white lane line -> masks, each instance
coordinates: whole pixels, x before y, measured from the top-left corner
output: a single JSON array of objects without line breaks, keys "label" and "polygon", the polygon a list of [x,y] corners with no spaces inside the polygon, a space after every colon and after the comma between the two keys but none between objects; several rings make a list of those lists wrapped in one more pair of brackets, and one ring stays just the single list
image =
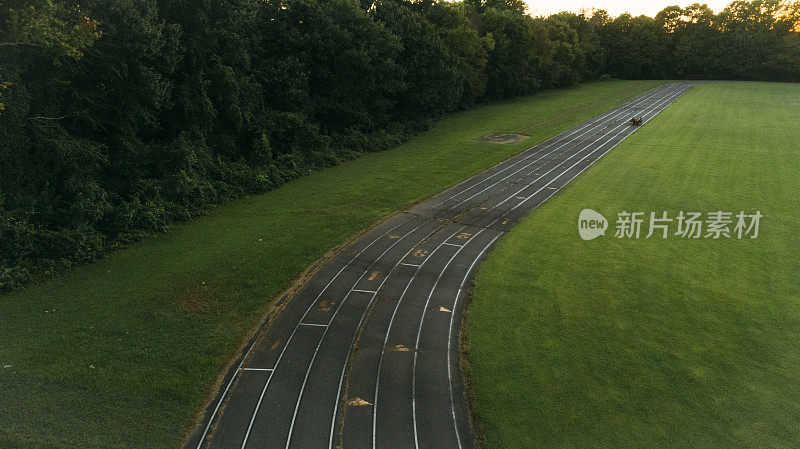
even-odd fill
[{"label": "white lane line", "polygon": [[[661,101],[645,109],[645,111],[654,111],[652,116],[646,120],[648,121],[668,106],[673,101],[678,98],[691,88],[691,84],[688,88],[679,91],[667,97]],[[607,144],[611,142],[618,136],[628,130],[627,125],[621,125],[622,129],[589,153],[555,177],[551,180],[548,184],[554,181],[595,153]],[[531,194],[524,200],[512,207],[506,214],[516,209],[526,202],[541,191],[547,187],[543,187]],[[523,191],[532,185],[542,177],[540,177],[530,183],[518,191],[515,195]],[[555,167],[557,167],[571,160],[575,156],[572,156]],[[508,200],[507,198],[493,207],[497,207]],[[612,131],[603,135],[601,138],[617,129],[612,127]],[[651,112],[642,112],[643,117]],[[598,139],[588,145],[590,146],[601,139]],[[619,142],[610,147],[614,148]],[[493,221],[490,225],[497,221],[499,218]],[[665,104],[664,108],[657,109]],[[629,135],[633,133],[637,129],[634,129]],[[620,142],[626,138],[624,137]],[[552,168],[548,173],[553,170]]]},{"label": "white lane line", "polygon": [[475,258],[467,270],[460,285],[451,310],[453,311],[450,318],[447,346],[447,370],[451,407],[451,411],[457,440],[459,448],[462,448],[460,433],[458,427],[455,409],[452,377],[451,364],[452,339],[454,319],[457,309],[459,297],[468,278],[477,262],[482,259],[483,255],[504,233],[502,232],[493,238],[480,252]]},{"label": "white lane line", "polygon": [[246,368],[241,368],[242,371],[251,371],[266,372],[270,372],[274,370],[271,368],[250,368],[244,367]]},{"label": "white lane line", "polygon": [[[325,339],[329,327],[323,333],[319,340],[308,366],[296,403],[285,446],[286,449],[290,447],[293,431],[298,413],[300,404],[303,397],[305,388],[312,369],[320,348]],[[415,231],[428,222],[425,221],[398,239],[391,245],[373,261],[356,281],[353,285],[354,288],[371,270],[373,266],[390,250]],[[334,323],[333,322],[352,291],[352,286],[351,288],[337,307],[328,324]],[[405,255],[398,260],[398,264],[412,251],[410,249]],[[378,290],[382,287],[383,283],[389,278],[386,276],[379,286]],[[338,405],[338,397],[336,402]]]},{"label": "white lane line", "polygon": [[[567,185],[574,179],[594,164],[598,160],[614,148],[620,143],[625,140],[624,139],[610,147],[599,156],[591,163],[582,169],[554,191],[543,200],[542,203],[558,191],[559,191]],[[667,107],[672,103],[669,103],[644,121],[641,125],[633,130],[629,136],[638,130],[638,128],[642,126],[650,120],[655,117]],[[695,85],[690,85],[689,88],[679,94],[673,101],[675,101],[687,91]]]},{"label": "white lane line", "polygon": [[[414,281],[413,275],[396,305],[386,333],[377,371],[376,382],[373,411],[373,433],[372,437],[373,441],[373,448],[376,447],[377,421],[377,413],[382,366],[382,362],[385,355],[385,348],[388,343],[388,339],[398,309],[410,285]],[[416,422],[415,425],[415,444],[417,440],[416,429]],[[657,89],[658,93],[664,90],[672,90],[671,89]],[[498,220],[503,218],[501,216]],[[651,97],[655,95],[650,95]]]},{"label": "white lane line", "polygon": [[[346,268],[352,263],[371,246],[396,229],[408,223],[416,217],[412,217],[391,228],[375,239],[356,254],[342,267],[326,285],[314,300],[309,305],[300,321],[302,322],[322,295]],[[263,388],[247,429],[241,448],[244,449],[252,429],[253,424],[259,409],[274,373],[274,370],[268,378]],[[289,345],[300,326],[300,322],[297,323],[281,351],[277,360],[274,368],[277,369]],[[203,438],[204,438],[213,420],[213,415],[205,430]],[[215,410],[216,413],[224,397],[224,393]],[[198,446],[199,449],[203,439]]]},{"label": "white lane line", "polygon": [[[562,176],[589,157],[601,149],[607,144],[611,142],[621,134],[622,134],[629,129],[623,124],[614,128],[587,146],[588,147],[595,143],[618,128],[622,128],[618,132],[592,150],[582,158],[548,182],[548,185]],[[644,109],[645,111],[654,110],[653,115],[646,120],[649,120],[661,111],[691,88],[691,84],[688,88],[679,90],[663,98],[658,102]],[[516,209],[527,201],[546,188],[542,187],[528,196],[525,200],[521,201],[506,212],[506,214]],[[516,192],[519,193],[531,186],[542,177],[539,177],[521,189]],[[580,151],[579,151],[562,162],[557,167],[569,161],[575,156],[580,155]],[[509,200],[508,198],[493,206],[496,207]],[[613,145],[609,149],[616,147],[619,142]],[[595,161],[591,161],[587,167],[592,165]],[[648,115],[650,112],[643,112],[643,115]],[[635,128],[628,136],[637,130]],[[626,136],[619,141],[625,140]],[[547,196],[548,199],[553,194]],[[665,104],[666,103],[665,107],[660,107]],[[556,189],[553,193],[557,191]]]},{"label": "white lane line", "polygon": [[[415,448],[419,448],[416,412],[416,373],[419,345],[423,323],[433,294],[447,269],[453,261],[463,249],[461,246],[451,257],[441,270],[427,298],[421,315],[416,337],[414,348],[414,352],[412,370],[412,416]],[[486,228],[481,228],[472,238],[479,236]]]},{"label": "white lane line", "polygon": [[[377,413],[380,383],[380,375],[382,368],[382,364],[385,354],[385,349],[388,343],[388,340],[397,312],[417,274],[421,271],[421,266],[422,268],[436,251],[443,247],[443,243],[445,242],[466,228],[466,224],[459,229],[437,246],[415,271],[409,280],[395,306],[386,331],[377,370],[375,392],[373,399],[373,420],[372,437],[373,449],[376,445],[376,426],[377,420],[376,415]],[[475,234],[480,234],[482,230]]]},{"label": "white lane line", "polygon": [[[434,205],[435,207],[458,196],[470,190],[530,158],[554,144],[564,140],[587,126],[595,124],[607,119],[610,115],[615,115],[628,109],[633,108],[639,103],[659,93],[672,87],[676,83],[665,83],[651,90],[641,94],[623,103],[587,120],[527,149],[518,155],[525,155],[517,161],[512,158],[501,162],[486,171],[488,171],[498,168],[504,164],[509,163],[508,166],[489,176],[479,180],[474,184],[458,192],[454,193],[449,197],[442,200]],[[470,181],[480,177],[480,173],[453,186],[452,190]]]},{"label": "white lane line", "polygon": [[[554,142],[546,147],[548,147],[556,143],[560,143],[550,151],[520,168],[510,174],[468,197],[447,209],[451,210],[499,184],[523,170],[527,169],[536,163],[562,148],[568,149],[573,145],[580,145],[576,140],[562,140],[558,142]],[[603,121],[597,121],[594,123],[588,123],[592,120],[581,126],[581,128],[585,127],[590,124],[593,126],[577,135],[575,139],[589,133],[593,132],[598,129],[608,125],[604,120],[615,120],[618,115],[626,113],[626,109],[621,109],[603,119]],[[631,103],[630,107],[655,95],[655,93],[647,98],[642,98],[635,103]]]},{"label": "white lane line", "polygon": [[[625,129],[627,126],[627,121],[613,126],[610,130],[590,144],[586,145],[585,142],[582,147],[580,142],[574,141],[565,146],[564,150],[557,154],[556,158],[565,155],[570,154],[567,158],[548,171],[540,175],[538,172],[533,174],[539,176],[524,187],[492,207],[494,209],[513,198],[517,198],[523,200],[517,206],[527,201],[531,197],[519,197],[517,195],[538,181],[542,179],[556,168],[568,162],[575,157],[580,155],[592,145],[616,129],[621,128]],[[658,93],[662,94],[652,105],[643,108],[640,112],[645,111],[655,105],[661,105],[663,99],[673,97],[676,93],[681,96],[684,84],[672,83],[669,88],[660,90]],[[600,123],[598,128],[608,127],[614,124],[610,123]],[[545,167],[543,166],[533,171],[540,171]],[[498,194],[490,195],[490,197],[500,196]],[[530,175],[524,175],[519,180],[526,177]],[[604,145],[609,142],[604,142],[600,146]],[[578,151],[570,152],[576,148]]]},{"label": "white lane line", "polygon": [[[333,449],[333,440],[335,425],[335,421],[342,392],[343,383],[347,368],[351,355],[353,346],[355,345],[355,340],[358,334],[358,330],[360,329],[364,319],[370,307],[368,306],[363,313],[356,331],[353,336],[353,338],[349,347],[346,361],[343,366],[342,372],[340,378],[337,394],[337,400],[335,404],[332,416],[329,440],[329,449]],[[404,258],[415,249],[431,235],[442,228],[438,228],[426,236],[426,238],[422,240],[416,245],[409,250]],[[438,249],[442,247],[442,243],[435,248],[431,252],[419,266],[424,265]],[[445,241],[451,239],[467,227],[463,226],[445,239]],[[395,312],[397,310],[397,306],[402,300],[402,294],[395,308]],[[377,403],[373,401],[373,410],[375,410]],[[419,268],[413,273],[415,274],[419,272]],[[372,305],[372,299],[369,304]],[[388,276],[384,281],[388,280]],[[377,397],[373,399],[377,400]],[[405,291],[403,293],[404,296]]]},{"label": "white lane line", "polygon": [[[330,328],[326,328],[319,340],[306,372],[296,403],[285,446],[288,449],[290,445],[297,416],[306,385],[320,348]],[[355,286],[370,272],[375,264],[396,245],[417,230],[431,221],[423,221],[422,223],[399,238],[374,260],[370,264],[362,274],[356,281],[335,310],[328,324],[332,324],[341,309]],[[413,248],[401,257],[395,265],[395,267],[412,252]],[[378,288],[379,291],[388,278],[388,276],[383,279]],[[377,292],[375,292],[370,300],[370,305],[374,298]],[[433,234],[438,227],[431,231],[428,235]],[[336,404],[338,407],[338,398]]]},{"label": "white lane line", "polygon": [[[439,205],[461,194],[466,192],[488,180],[521,163],[532,157],[552,145],[564,140],[587,126],[595,124],[605,120],[611,116],[635,107],[639,103],[660,93],[661,91],[669,89],[677,83],[665,83],[658,87],[633,98],[622,104],[591,118],[585,122],[568,129],[548,139],[525,150],[522,154],[528,153],[537,148],[542,147],[518,160],[508,159],[487,170],[491,170],[499,167],[507,162],[512,162],[508,166],[486,178],[480,180],[473,185],[456,193],[434,205],[434,207]],[[453,189],[463,184],[480,176],[480,173],[454,186]]]},{"label": "white lane line", "polygon": [[[624,129],[630,126],[626,121],[615,125],[608,123],[601,124],[598,128],[613,126],[606,132],[590,143],[571,142],[572,145],[564,149],[558,156],[569,155],[569,156],[546,172],[543,173],[524,187],[494,206],[495,207],[499,206],[515,197],[536,182],[542,179],[558,167],[568,162],[575,157],[579,156],[597,142],[603,140],[603,138],[618,129]],[[667,89],[666,95],[655,99],[655,103],[644,108],[643,111],[648,109],[657,104],[664,98],[667,98],[680,90],[680,86],[676,85],[675,89]],[[569,154],[575,148],[578,148],[573,153]],[[520,198],[526,200],[530,198],[529,195],[528,198]],[[539,167],[542,169],[546,167]]]},{"label": "white lane line", "polygon": [[422,265],[415,264],[405,263],[401,263],[401,265],[407,266],[418,267]]},{"label": "white lane line", "polygon": [[[418,354],[418,351],[415,351],[414,356],[412,376],[412,413],[414,429],[415,447],[419,448],[416,414],[416,370]],[[460,251],[460,248],[451,258],[442,270],[430,292],[424,308],[418,329],[417,337],[415,345],[415,349],[419,349],[419,341],[423,324],[430,301],[431,298],[439,282],[450,264]],[[559,174],[554,180],[557,179],[581,162],[618,136],[622,131],[617,133],[607,141],[600,145],[586,156]],[[457,427],[457,423],[455,419],[454,403],[452,399],[452,384],[451,386],[451,413],[453,417],[456,428],[456,432],[459,448],[461,447],[461,442]],[[661,106],[665,102],[675,95],[669,95],[666,100],[663,100],[645,109],[645,111]],[[449,349],[448,352],[448,376],[451,376],[450,356]],[[448,348],[451,346],[451,332],[448,335]],[[457,300],[463,286],[463,280],[462,282],[462,287],[459,288],[459,292],[456,297]],[[598,138],[586,147],[591,146],[599,140]],[[452,319],[454,318],[455,312],[451,316],[451,330],[452,332]],[[685,90],[679,92],[675,98],[679,97]],[[661,111],[660,110],[654,113],[654,115]],[[476,235],[481,233],[483,231],[479,231]],[[603,153],[603,154],[607,153],[610,149]],[[607,132],[603,137],[609,134]],[[546,187],[542,187],[541,191]],[[499,217],[496,221],[503,217]],[[498,238],[496,237],[492,242]],[[527,198],[533,197],[532,195]],[[455,310],[455,304],[453,310]],[[451,377],[449,379],[451,382]]]},{"label": "white lane line", "polygon": [[[209,427],[215,416],[222,401],[220,399],[220,403],[217,404],[217,407],[212,415],[212,417],[208,424],[206,428],[206,430],[201,438],[200,442],[198,446],[199,447],[201,446]],[[348,263],[331,281],[331,284],[333,281],[353,260],[365,250],[373,244],[376,242],[372,241],[368,246],[363,249],[349,262]],[[248,432],[246,436],[245,435],[245,440],[242,447],[246,444],[246,440],[251,430],[253,421],[257,412],[257,410],[255,411],[251,420],[250,427],[248,427]],[[622,105],[617,112],[617,113],[625,110],[626,107],[630,107],[632,105],[630,104],[626,105]],[[262,391],[262,395],[259,400],[259,405],[257,405],[257,409],[260,404],[263,399],[263,395],[266,390],[266,384],[265,387],[264,391]],[[672,86],[668,84],[665,85],[661,88],[656,90],[656,91],[667,90],[666,86]],[[227,388],[226,386],[226,390],[223,394],[223,399],[227,392],[233,379],[229,383]],[[279,360],[281,359],[287,346],[288,346],[288,341],[287,344],[284,348],[280,356],[279,355]],[[395,228],[400,226],[411,220],[408,220],[396,226]],[[404,264],[406,265],[415,266],[417,265],[411,264]],[[294,333],[294,331],[290,337],[290,341]],[[313,306],[313,305],[316,301],[315,302],[310,305]],[[520,162],[514,162],[516,163],[514,164],[518,163]],[[295,332],[296,330],[298,328],[295,328]],[[385,236],[385,234],[382,236],[381,237]],[[378,240],[377,238],[376,241]],[[310,311],[310,306],[309,309]]]},{"label": "white lane line", "polygon": [[[452,376],[452,366],[451,359],[453,324],[454,313],[451,317],[448,338],[448,349],[447,353],[449,390],[451,403],[451,413],[459,447],[461,449],[461,443],[455,409]],[[458,301],[461,295],[465,283],[476,262],[480,259],[482,255],[502,234],[502,233],[492,240],[481,252],[475,259],[465,275],[462,281],[455,299],[452,310],[457,310]],[[585,167],[559,187],[558,191],[595,163],[598,159],[606,154],[618,144],[615,144],[604,152],[594,161]],[[654,117],[669,105],[666,105],[642,123],[642,125]],[[534,210],[557,192],[553,191],[545,199],[534,208]],[[688,88],[678,95],[675,99],[679,98]],[[637,130],[635,128],[631,134]],[[689,89],[693,86],[689,85]]]},{"label": "white lane line", "polygon": [[358,289],[351,289],[352,292],[356,292],[365,293],[373,294],[377,292],[377,291],[364,290]]},{"label": "white lane line", "polygon": [[328,324],[313,323],[309,323],[301,322],[302,323],[298,323],[303,326],[322,327],[328,327]]},{"label": "white lane line", "polygon": [[[577,162],[565,170],[547,183],[550,184],[576,165],[584,160],[618,136],[630,128],[629,124],[625,123],[616,126],[575,153],[526,185],[510,196],[493,206],[493,209],[503,204],[512,198],[521,193],[535,183],[559,167],[570,161],[577,156],[580,156],[581,152],[603,139],[610,134],[616,132],[613,136],[606,140],[595,149],[591,151]],[[649,114],[648,110],[654,110],[666,102],[669,103],[675,98],[679,97],[686,90],[681,90],[669,95],[659,102],[644,109],[643,115]],[[514,210],[526,202],[540,191],[547,187],[543,187],[533,193],[506,212],[506,214]]]},{"label": "white lane line", "polygon": [[232,384],[236,378],[236,374],[241,370],[244,362],[246,360],[250,350],[255,343],[256,338],[247,350],[238,365],[236,370],[227,384],[225,390],[217,403],[207,424],[198,442],[197,449],[200,449],[205,440],[211,425],[217,414],[221,405],[225,398]]},{"label": "white lane line", "polygon": [[[515,161],[507,167],[487,177],[480,180],[472,186],[460,191],[437,203],[433,207],[440,205],[476,187],[486,181],[488,181],[509,169],[522,163],[544,150],[558,143],[565,144],[567,138],[588,126],[598,125],[602,125],[605,120],[625,112],[634,107],[638,104],[658,94],[662,91],[671,89],[676,83],[665,83],[657,88],[642,94],[615,108],[609,110],[559,134],[545,141],[530,148],[521,154],[529,152],[539,146],[540,148],[527,155],[519,160]],[[496,168],[507,161],[504,161],[492,168]],[[480,176],[480,173],[474,177],[463,182],[465,182]],[[502,181],[502,180],[491,185],[493,186]],[[541,157],[531,163],[538,161]],[[506,179],[512,175],[510,175],[503,179]],[[466,201],[473,197],[463,200]],[[523,169],[519,169],[515,173]],[[462,184],[459,183],[456,187]]]},{"label": "white lane line", "polygon": [[444,242],[443,245],[453,246],[458,247],[463,247],[463,245],[454,244],[452,243]]},{"label": "white lane line", "polygon": [[[647,122],[669,106],[674,101],[695,85],[693,84],[684,85],[686,88],[677,90],[671,94],[664,97],[658,102],[643,110],[645,111],[651,109],[655,106],[654,113],[644,121],[642,125]],[[592,161],[577,174],[567,181],[560,187],[548,194],[533,210],[537,208],[553,195],[581,173],[594,164],[594,162],[614,148],[639,128],[637,127],[629,134],[610,147],[594,160]],[[552,180],[547,183],[549,184],[562,176],[585,159],[590,156],[615,139],[620,134],[625,131],[624,126],[622,130],[598,146],[583,158],[562,172]],[[506,214],[514,210],[531,198],[543,190],[546,187],[542,187],[499,217],[490,223],[489,226],[504,218]],[[530,187],[537,180],[534,180],[518,192]],[[649,114],[649,112],[643,115]]]}]

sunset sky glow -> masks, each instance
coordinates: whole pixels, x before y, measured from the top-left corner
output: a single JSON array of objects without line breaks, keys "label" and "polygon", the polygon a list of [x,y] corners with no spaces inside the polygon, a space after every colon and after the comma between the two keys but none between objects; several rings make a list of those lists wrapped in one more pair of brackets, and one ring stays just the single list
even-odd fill
[{"label": "sunset sky glow", "polygon": [[581,10],[604,9],[612,16],[617,16],[627,11],[635,16],[644,14],[652,17],[658,12],[667,6],[678,4],[683,7],[693,3],[705,3],[715,12],[721,11],[731,0],[724,0],[696,1],[688,0],[679,3],[674,0],[652,0],[648,1],[626,0],[526,0],[529,6],[528,13],[534,16],[545,16],[562,11],[581,12]]}]

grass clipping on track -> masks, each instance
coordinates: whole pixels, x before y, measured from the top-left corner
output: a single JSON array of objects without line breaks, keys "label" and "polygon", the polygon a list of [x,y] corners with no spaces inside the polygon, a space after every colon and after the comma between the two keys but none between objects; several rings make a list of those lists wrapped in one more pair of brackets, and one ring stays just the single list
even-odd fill
[{"label": "grass clipping on track", "polygon": [[[635,133],[504,237],[478,274],[466,326],[476,411],[489,448],[563,447],[797,447],[800,441],[800,207],[797,199],[800,176],[800,85],[756,83],[700,84]],[[654,212],[669,211],[672,218],[680,211],[762,211],[759,238],[686,240],[674,235],[663,239],[617,239],[613,234],[618,212]],[[610,221],[606,236],[583,242],[577,232],[578,213],[585,208],[595,209]]]},{"label": "grass clipping on track", "polygon": [[[612,81],[585,85],[574,89],[553,91],[463,112],[441,120],[433,129],[394,149],[365,156],[351,162],[306,176],[271,192],[226,205],[194,221],[112,255],[107,260],[73,270],[64,275],[0,298],[0,368],[0,390],[0,447],[164,448],[177,446],[192,427],[205,401],[214,393],[213,382],[263,316],[270,303],[306,267],[330,250],[379,220],[535,144],[661,83]],[[474,141],[479,136],[529,127],[533,122],[537,126],[525,131],[532,139],[512,145],[498,145]]]}]

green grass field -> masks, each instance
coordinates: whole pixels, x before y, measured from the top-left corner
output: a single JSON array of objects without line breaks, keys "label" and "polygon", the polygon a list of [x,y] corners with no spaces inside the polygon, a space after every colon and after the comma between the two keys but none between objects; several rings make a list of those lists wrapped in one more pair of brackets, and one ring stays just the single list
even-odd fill
[{"label": "green grass field", "polygon": [[[304,177],[276,190],[222,207],[199,219],[117,253],[104,260],[0,298],[0,366],[13,365],[0,371],[0,447],[178,447],[212,391],[215,380],[262,317],[273,298],[314,260],[382,218],[490,166],[542,140],[661,83],[657,82],[615,82],[592,83],[575,89],[554,91],[464,112],[440,121],[434,128],[398,148],[374,154]],[[522,132],[532,139],[509,146],[475,142],[475,138],[490,132]]]},{"label": "green grass field", "polygon": [[[466,324],[477,414],[488,448],[609,447],[800,447],[800,202],[800,84],[724,83],[697,86],[606,156],[504,237],[478,273]],[[613,233],[619,211],[668,212],[674,217],[680,211],[760,211],[763,215],[757,239],[643,239],[616,239]],[[580,240],[577,230],[578,213],[586,207],[601,212],[611,222],[607,235],[591,241]]]}]

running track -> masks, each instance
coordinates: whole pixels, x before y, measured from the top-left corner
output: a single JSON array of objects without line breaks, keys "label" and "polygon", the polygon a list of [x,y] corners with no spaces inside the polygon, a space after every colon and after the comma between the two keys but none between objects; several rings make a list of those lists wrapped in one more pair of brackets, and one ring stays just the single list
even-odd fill
[{"label": "running track", "polygon": [[637,129],[627,123],[634,115],[649,120],[694,85],[682,82],[662,85],[531,148],[376,226],[325,262],[252,341],[223,382],[221,390],[206,412],[204,421],[187,444],[186,448],[475,448],[476,442],[472,431],[460,368],[459,333],[466,292],[478,263],[504,233]]}]

